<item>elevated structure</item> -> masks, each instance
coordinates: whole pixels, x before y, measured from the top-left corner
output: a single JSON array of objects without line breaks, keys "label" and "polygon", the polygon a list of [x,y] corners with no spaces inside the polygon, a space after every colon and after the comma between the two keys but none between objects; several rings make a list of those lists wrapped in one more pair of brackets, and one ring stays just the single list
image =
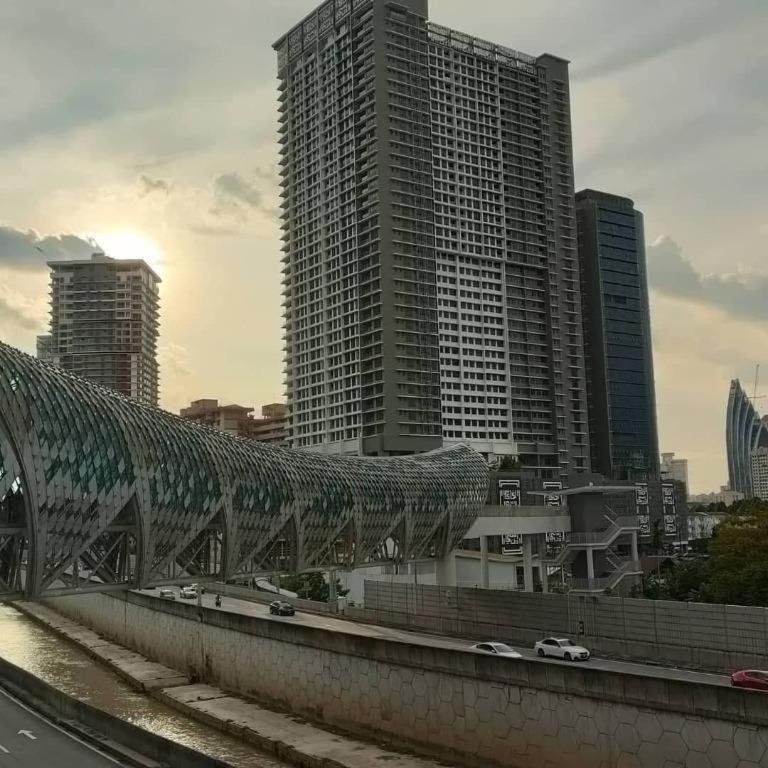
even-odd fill
[{"label": "elevated structure", "polygon": [[384,561],[440,558],[458,544],[474,521],[487,493],[488,475],[483,459],[465,445],[416,456],[389,458],[327,457],[239,439],[132,401],[0,344],[0,592],[30,597],[84,591],[99,591],[192,580],[226,579],[283,570],[324,570]]},{"label": "elevated structure", "polygon": [[739,379],[731,380],[726,417],[726,441],[730,489],[743,493],[747,498],[754,497],[751,466],[751,455],[760,448],[768,447],[768,424],[761,418],[741,385]]}]

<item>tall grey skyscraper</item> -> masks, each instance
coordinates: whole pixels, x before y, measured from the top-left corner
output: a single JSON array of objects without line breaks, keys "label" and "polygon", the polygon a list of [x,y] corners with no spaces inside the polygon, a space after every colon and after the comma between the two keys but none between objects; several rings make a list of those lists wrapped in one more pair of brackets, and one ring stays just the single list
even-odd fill
[{"label": "tall grey skyscraper", "polygon": [[67,371],[113,389],[130,398],[152,405],[158,404],[158,374],[157,353],[160,277],[142,260],[116,260],[99,253],[86,260],[48,262],[51,271],[51,340],[47,359]]},{"label": "tall grey skyscraper", "polygon": [[314,450],[389,454],[422,450],[464,441],[490,457],[512,453],[546,479],[589,467],[579,275],[574,205],[567,62],[547,54],[536,58],[429,23],[426,0],[328,0],[276,43],[280,96],[286,378],[291,443]]},{"label": "tall grey skyscraper", "polygon": [[592,469],[616,480],[645,480],[659,475],[659,455],[643,217],[628,198],[591,190],[583,190],[576,195],[587,382]]}]

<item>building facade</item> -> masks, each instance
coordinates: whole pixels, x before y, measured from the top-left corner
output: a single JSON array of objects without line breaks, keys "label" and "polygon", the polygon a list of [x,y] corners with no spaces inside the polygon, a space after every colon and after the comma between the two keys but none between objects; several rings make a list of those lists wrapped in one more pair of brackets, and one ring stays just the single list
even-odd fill
[{"label": "building facade", "polygon": [[707,505],[714,504],[722,504],[729,506],[736,502],[744,498],[744,494],[740,492],[729,489],[728,486],[721,486],[719,491],[709,493],[697,494],[689,494],[688,499],[690,503],[695,504]]},{"label": "building facade", "polygon": [[726,446],[730,489],[743,493],[746,498],[754,497],[752,478],[751,461],[752,454],[760,448],[768,448],[768,423],[761,419],[738,379],[731,381],[726,414]]},{"label": "building facade", "polygon": [[87,260],[48,262],[51,272],[51,315],[49,361],[67,371],[114,390],[127,397],[151,405],[157,405],[159,390],[159,369],[157,361],[157,344],[159,332],[159,276],[142,260],[119,260],[97,253]]},{"label": "building facade", "polygon": [[38,335],[36,338],[36,356],[38,360],[46,361],[50,361],[51,355],[52,337],[49,335]]},{"label": "building facade", "polygon": [[192,402],[188,407],[180,409],[181,418],[216,429],[231,435],[279,445],[285,445],[287,436],[287,420],[284,404],[271,404],[263,406],[261,418],[254,418],[253,413],[254,408],[237,405],[220,405],[216,399],[201,399]]},{"label": "building facade", "polygon": [[684,484],[687,492],[690,487],[688,477],[688,459],[676,458],[674,452],[661,453],[660,470],[661,476],[666,479],[673,480]]},{"label": "building facade", "polygon": [[753,452],[751,456],[751,469],[752,491],[753,495],[757,498],[768,501],[768,447],[760,447]]},{"label": "building facade", "polygon": [[644,480],[658,475],[659,469],[654,377],[646,264],[643,217],[630,199],[592,190],[584,190],[576,194],[576,202],[589,414],[589,427],[592,469],[614,480]]},{"label": "building facade", "polygon": [[579,275],[574,205],[567,62],[550,55],[532,57],[428,22],[427,0],[405,0],[396,6],[383,0],[340,0],[326,2],[277,42],[283,206],[283,255],[287,402],[291,445],[320,451],[394,454],[465,442],[489,457],[519,454],[520,463],[552,479],[589,466]]}]

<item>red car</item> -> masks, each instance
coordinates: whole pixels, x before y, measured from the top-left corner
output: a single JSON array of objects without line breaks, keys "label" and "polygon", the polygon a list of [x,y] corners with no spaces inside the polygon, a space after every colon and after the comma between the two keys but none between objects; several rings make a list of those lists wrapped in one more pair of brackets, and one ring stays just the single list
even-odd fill
[{"label": "red car", "polygon": [[756,670],[740,670],[730,675],[732,686],[751,689],[755,690],[768,691],[768,672]]}]

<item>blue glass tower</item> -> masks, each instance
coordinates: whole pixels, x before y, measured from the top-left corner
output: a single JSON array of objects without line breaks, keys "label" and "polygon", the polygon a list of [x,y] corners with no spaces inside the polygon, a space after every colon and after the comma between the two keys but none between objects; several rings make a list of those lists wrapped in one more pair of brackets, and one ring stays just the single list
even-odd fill
[{"label": "blue glass tower", "polygon": [[592,190],[583,190],[576,195],[589,424],[592,469],[614,480],[643,480],[659,475],[659,459],[651,336],[645,253],[643,217],[630,199]]}]

